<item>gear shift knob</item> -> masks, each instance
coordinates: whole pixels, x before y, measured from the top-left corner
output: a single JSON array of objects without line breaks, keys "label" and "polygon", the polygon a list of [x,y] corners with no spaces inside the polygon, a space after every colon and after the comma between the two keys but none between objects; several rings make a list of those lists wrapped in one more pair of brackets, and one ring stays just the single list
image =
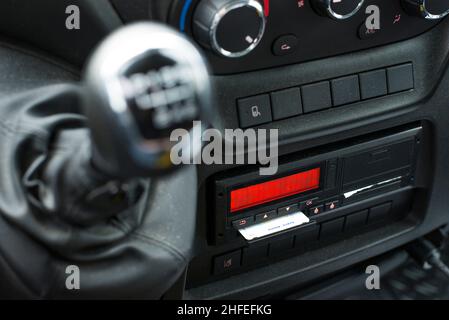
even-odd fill
[{"label": "gear shift knob", "polygon": [[[97,168],[113,176],[121,178],[128,178],[160,175],[172,171],[175,167],[170,160],[170,151],[175,142],[170,142],[170,135],[172,131],[179,128],[186,129],[190,136],[196,132],[193,121],[207,118],[211,104],[211,87],[206,63],[194,45],[182,35],[168,27],[152,23],[139,23],[125,27],[114,33],[104,41],[94,53],[87,66],[84,78],[85,92],[84,111],[87,117],[93,141],[93,162]],[[193,157],[202,147],[194,144],[194,140],[188,147]]]}]

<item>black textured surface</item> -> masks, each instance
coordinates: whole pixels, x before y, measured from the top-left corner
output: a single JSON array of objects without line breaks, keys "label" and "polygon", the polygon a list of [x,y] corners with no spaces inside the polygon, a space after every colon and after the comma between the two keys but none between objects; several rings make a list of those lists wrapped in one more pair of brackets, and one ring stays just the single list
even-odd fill
[{"label": "black textured surface", "polygon": [[[108,0],[31,0],[1,0],[0,5],[0,32],[4,35],[34,46],[46,51],[79,67],[82,66],[92,49],[110,32],[121,25],[119,17]],[[80,30],[67,30],[66,25],[66,20],[69,15],[65,13],[69,5],[77,5],[80,10]]]},{"label": "black textured surface", "polygon": [[18,47],[5,42],[0,42],[0,96],[11,95],[29,89],[40,87],[45,85],[66,82],[73,82],[79,79],[78,71],[68,66],[48,57],[29,50]]}]

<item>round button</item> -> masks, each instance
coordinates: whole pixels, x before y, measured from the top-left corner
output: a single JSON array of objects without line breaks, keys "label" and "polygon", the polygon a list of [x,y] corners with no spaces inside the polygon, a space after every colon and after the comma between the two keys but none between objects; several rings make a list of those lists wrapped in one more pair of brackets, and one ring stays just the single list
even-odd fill
[{"label": "round button", "polygon": [[402,3],[407,12],[411,14],[417,15],[430,20],[437,20],[442,18],[449,14],[449,0],[403,0]]},{"label": "round button", "polygon": [[374,38],[378,36],[380,34],[381,30],[382,29],[367,29],[366,24],[364,23],[362,23],[358,31],[358,35],[361,40],[365,40]]},{"label": "round button", "polygon": [[283,35],[274,41],[272,51],[273,49],[273,54],[277,56],[282,56],[294,53],[297,50],[299,41],[298,42],[298,38],[294,35]]},{"label": "round button", "polygon": [[194,20],[194,35],[197,41],[204,46],[209,48],[223,56],[231,58],[238,58],[246,55],[256,48],[263,36],[265,29],[265,19],[263,7],[257,0],[202,0],[195,11]]},{"label": "round button", "polygon": [[349,18],[355,15],[361,8],[365,0],[313,0],[312,3],[313,7],[322,15],[326,15],[334,19],[339,20],[344,20]]}]

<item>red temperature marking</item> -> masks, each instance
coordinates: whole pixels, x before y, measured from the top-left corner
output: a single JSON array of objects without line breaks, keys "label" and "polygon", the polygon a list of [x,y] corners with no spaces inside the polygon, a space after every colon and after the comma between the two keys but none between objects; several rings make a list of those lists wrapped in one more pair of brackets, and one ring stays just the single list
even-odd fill
[{"label": "red temperature marking", "polygon": [[270,12],[270,0],[264,0],[264,12],[266,17],[268,17]]}]

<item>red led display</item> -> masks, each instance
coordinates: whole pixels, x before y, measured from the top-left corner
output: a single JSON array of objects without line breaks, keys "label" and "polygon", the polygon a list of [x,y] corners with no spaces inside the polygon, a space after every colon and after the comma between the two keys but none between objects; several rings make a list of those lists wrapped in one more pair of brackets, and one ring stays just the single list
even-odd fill
[{"label": "red led display", "polygon": [[319,188],[320,182],[320,168],[315,168],[310,170],[258,184],[253,185],[231,191],[230,198],[230,212],[235,212],[269,202]]}]

